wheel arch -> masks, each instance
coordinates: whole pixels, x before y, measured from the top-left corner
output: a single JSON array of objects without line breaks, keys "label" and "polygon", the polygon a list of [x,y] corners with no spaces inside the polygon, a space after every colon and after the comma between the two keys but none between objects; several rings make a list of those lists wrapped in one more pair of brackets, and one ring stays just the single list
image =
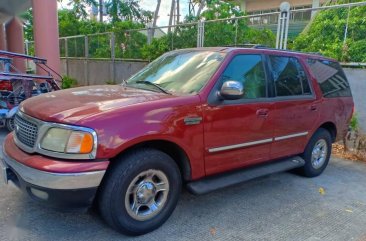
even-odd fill
[{"label": "wheel arch", "polygon": [[178,166],[182,176],[183,181],[190,181],[192,178],[192,172],[191,167],[190,160],[187,154],[182,147],[175,143],[171,141],[165,140],[148,140],[132,145],[125,149],[115,157],[111,159],[112,162],[119,157],[125,153],[131,151],[141,148],[153,148],[163,152],[170,156],[174,160]]},{"label": "wheel arch", "polygon": [[329,122],[326,122],[319,126],[318,129],[321,128],[326,129],[331,135],[331,139],[333,144],[336,140],[337,136],[337,130],[336,126],[333,122],[327,121]]}]

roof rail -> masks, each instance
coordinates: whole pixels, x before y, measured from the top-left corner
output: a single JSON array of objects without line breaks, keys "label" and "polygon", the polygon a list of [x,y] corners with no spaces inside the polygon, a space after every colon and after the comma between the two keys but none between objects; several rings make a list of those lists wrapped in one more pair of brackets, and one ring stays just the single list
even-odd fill
[{"label": "roof rail", "polygon": [[253,48],[266,47],[266,46],[258,44],[236,44],[232,45],[226,45],[222,47],[236,47],[249,48]]},{"label": "roof rail", "polygon": [[252,48],[261,49],[267,49],[272,50],[283,51],[295,53],[303,53],[312,54],[316,55],[323,56],[323,54],[319,52],[305,52],[294,50],[285,50],[274,48],[269,47],[261,45],[259,45]]},{"label": "roof rail", "polygon": [[293,50],[286,50],[274,48],[259,44],[238,44],[234,45],[226,45],[222,47],[239,47],[246,48],[261,49],[265,49],[279,51],[284,51],[294,53],[300,53],[311,54],[315,55],[324,56],[322,53],[318,52],[305,52]]}]

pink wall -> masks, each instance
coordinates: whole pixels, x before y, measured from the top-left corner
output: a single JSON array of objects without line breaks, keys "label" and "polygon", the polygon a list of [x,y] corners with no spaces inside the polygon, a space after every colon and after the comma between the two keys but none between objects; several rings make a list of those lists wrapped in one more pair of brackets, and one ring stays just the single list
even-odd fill
[{"label": "pink wall", "polygon": [[[36,56],[46,58],[48,61],[48,65],[56,71],[60,73],[60,64],[59,43],[57,8],[57,0],[32,0],[33,13],[34,21],[34,31],[35,53]],[[45,74],[42,69],[37,69],[37,74]]]},{"label": "pink wall", "polygon": [[[23,24],[19,18],[15,17],[7,23],[6,28],[6,34],[7,50],[11,52],[14,52],[24,54],[24,43],[23,28]],[[19,71],[24,72],[25,72],[26,68],[25,61],[22,59],[13,59],[13,64]]]},{"label": "pink wall", "polygon": [[0,50],[7,50],[6,39],[6,37],[5,28],[3,24],[0,24]]}]

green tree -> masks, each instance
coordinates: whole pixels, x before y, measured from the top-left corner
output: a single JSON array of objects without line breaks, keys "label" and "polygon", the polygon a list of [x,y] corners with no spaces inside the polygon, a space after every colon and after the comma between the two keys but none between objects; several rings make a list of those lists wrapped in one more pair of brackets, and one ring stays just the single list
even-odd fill
[{"label": "green tree", "polygon": [[[266,45],[266,46],[273,47],[275,43],[275,36],[269,29],[259,30],[248,27],[247,20],[243,19],[236,20],[211,21],[205,22],[205,37],[204,44],[206,47],[215,46],[220,46],[251,43]],[[184,48],[196,47],[197,33],[197,24],[189,25],[176,27],[173,31],[158,39],[154,39],[150,45],[145,45],[142,50],[142,54],[143,58],[151,60],[170,50]],[[205,20],[213,20],[227,18],[239,17],[244,16],[244,14],[239,7],[232,3],[225,2],[220,0],[209,0],[206,8],[199,17]],[[191,15],[186,17],[185,22],[187,23],[197,21],[197,17]]]},{"label": "green tree", "polygon": [[345,61],[366,62],[366,24],[365,26],[366,18],[366,7],[363,6],[351,8],[349,13],[348,30],[347,39],[345,40],[344,38],[347,21],[348,12],[348,8],[341,8],[325,10],[319,12],[307,31],[300,34],[295,40],[293,45],[293,49],[309,52],[318,52],[341,61]]},{"label": "green tree", "polygon": [[25,39],[29,41],[33,41],[33,18],[32,9],[29,9],[20,16],[24,23],[24,35]]},{"label": "green tree", "polygon": [[[86,12],[87,7],[97,6],[100,4],[95,0],[69,0],[68,5],[71,6],[72,6],[72,10],[74,11],[78,18],[86,19],[88,15],[87,10]],[[63,0],[58,0],[61,1]]]},{"label": "green tree", "polygon": [[112,22],[116,22],[124,20],[132,21],[141,20],[142,16],[141,11],[142,11],[140,7],[139,2],[135,0],[110,0],[110,1],[106,3],[106,7],[109,14],[112,20]]}]

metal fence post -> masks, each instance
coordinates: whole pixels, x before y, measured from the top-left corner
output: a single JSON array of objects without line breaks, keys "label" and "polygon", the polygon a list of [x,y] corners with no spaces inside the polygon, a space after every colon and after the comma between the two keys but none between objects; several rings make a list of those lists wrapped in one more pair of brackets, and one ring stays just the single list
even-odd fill
[{"label": "metal fence post", "polygon": [[69,57],[68,50],[68,38],[66,38],[64,39],[65,43],[65,65],[66,71],[65,71],[67,76],[69,76],[69,66],[68,55]]},{"label": "metal fence post", "polygon": [[25,42],[25,49],[26,55],[29,55],[29,42],[27,39]]},{"label": "metal fence post", "polygon": [[110,38],[111,36],[110,43],[111,53],[111,57],[114,61],[115,57],[115,34],[116,33],[112,32]]},{"label": "metal fence post", "polygon": [[84,51],[85,57],[87,59],[89,56],[88,40],[88,37],[89,36],[85,35],[84,42],[84,49],[85,47]]},{"label": "metal fence post", "polygon": [[110,36],[111,40],[110,38],[111,56],[111,69],[110,67],[111,71],[112,81],[115,82],[115,34],[113,31]]},{"label": "metal fence post", "polygon": [[276,48],[281,49],[286,49],[287,47],[288,30],[289,26],[290,14],[290,4],[287,2],[283,2],[280,6],[280,11],[278,20],[277,33],[276,44]]},{"label": "metal fence post", "polygon": [[154,36],[152,35],[154,35],[152,25],[152,23],[148,23],[147,26],[147,43],[149,46],[152,42]]},{"label": "metal fence post", "polygon": [[[26,55],[29,55],[29,42],[27,39],[25,42],[25,51]],[[29,67],[29,62],[30,61],[26,60],[26,68],[28,71]]]},{"label": "metal fence post", "polygon": [[235,47],[237,45],[238,31],[238,19],[235,19]]},{"label": "metal fence post", "polygon": [[197,37],[197,47],[203,47],[204,45],[204,26],[205,22],[204,21],[200,21],[198,22]]},{"label": "metal fence post", "polygon": [[88,37],[89,36],[85,35],[84,42],[85,51],[84,55],[85,53],[84,68],[84,78],[85,76],[84,83],[86,83],[88,85],[89,85],[88,70],[88,60],[89,54],[88,41]]}]

